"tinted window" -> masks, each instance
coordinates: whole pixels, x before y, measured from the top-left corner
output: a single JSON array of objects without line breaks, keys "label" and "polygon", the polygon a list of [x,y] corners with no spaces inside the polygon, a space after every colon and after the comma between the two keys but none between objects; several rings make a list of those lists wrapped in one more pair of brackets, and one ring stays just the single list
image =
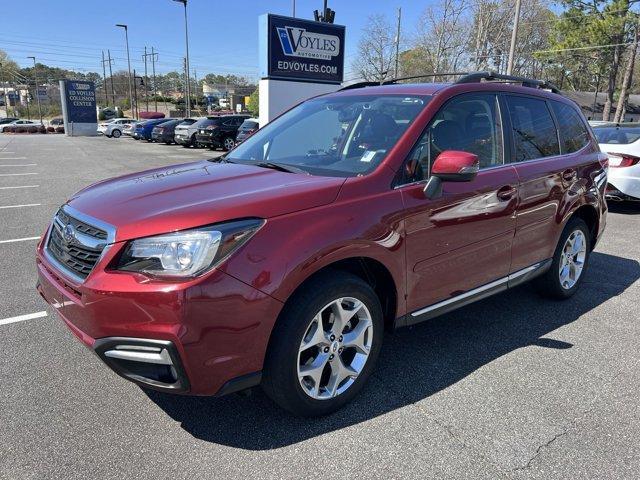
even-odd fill
[{"label": "tinted window", "polygon": [[527,97],[506,96],[512,126],[515,149],[515,161],[522,161],[556,155],[560,153],[557,131],[554,123],[545,101]]},{"label": "tinted window", "polygon": [[179,124],[182,125],[191,125],[197,122],[196,121],[195,119],[185,119]]},{"label": "tinted window", "polygon": [[245,120],[242,124],[240,128],[240,130],[250,130],[258,128],[258,123],[254,121],[249,120]]},{"label": "tinted window", "polygon": [[564,154],[575,152],[579,150],[587,144],[589,140],[589,134],[580,116],[571,106],[558,102],[553,101],[551,104],[558,123],[562,152]]},{"label": "tinted window", "polygon": [[620,127],[597,127],[593,129],[595,135],[599,144],[630,144],[640,139],[640,127],[626,127],[622,126]]},{"label": "tinted window", "polygon": [[496,96],[491,94],[467,94],[455,98],[444,106],[435,116],[422,136],[412,151],[405,166],[405,176],[404,181],[408,183],[422,180],[428,178],[433,163],[439,154],[446,150],[462,150],[478,155],[481,169],[503,164],[503,152],[502,131]]},{"label": "tinted window", "polygon": [[321,97],[302,103],[267,125],[229,153],[230,161],[258,163],[263,162],[272,162],[292,165],[312,173],[341,176],[354,176],[372,171],[377,167],[427,102],[429,97],[410,95],[384,95],[343,94],[335,96]]},{"label": "tinted window", "polygon": [[214,118],[205,118],[199,120],[194,123],[194,127],[203,128],[207,127],[207,126],[215,124],[218,119]]}]

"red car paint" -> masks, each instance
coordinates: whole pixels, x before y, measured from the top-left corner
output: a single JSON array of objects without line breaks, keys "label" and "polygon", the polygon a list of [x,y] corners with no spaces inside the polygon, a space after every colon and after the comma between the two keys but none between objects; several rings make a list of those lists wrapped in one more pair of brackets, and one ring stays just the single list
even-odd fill
[{"label": "red car paint", "polygon": [[[40,292],[88,348],[103,337],[134,337],[169,340],[175,344],[189,380],[188,394],[217,394],[229,381],[261,370],[272,330],[284,303],[305,280],[322,269],[345,259],[366,258],[376,262],[387,271],[394,284],[395,308],[392,318],[398,327],[411,322],[407,315],[421,308],[452,297],[551,257],[567,218],[582,207],[594,221],[594,237],[599,239],[605,224],[604,184],[597,185],[597,177],[603,173],[602,158],[594,137],[577,153],[481,170],[472,182],[443,184],[443,196],[433,200],[425,198],[423,183],[394,186],[397,174],[422,131],[446,101],[460,94],[471,92],[503,92],[551,99],[573,105],[563,97],[539,90],[503,84],[481,83],[456,85],[433,84],[383,86],[338,92],[331,95],[397,94],[434,96],[376,169],[368,175],[344,178],[292,174],[250,166],[199,162],[147,171],[101,182],[74,195],[67,203],[77,210],[115,226],[116,239],[83,283],[75,281],[44,258],[44,239],[36,249]],[[106,268],[121,252],[128,240],[246,217],[266,218],[266,223],[253,238],[212,271],[189,281],[155,280],[137,273],[117,271]]]}]

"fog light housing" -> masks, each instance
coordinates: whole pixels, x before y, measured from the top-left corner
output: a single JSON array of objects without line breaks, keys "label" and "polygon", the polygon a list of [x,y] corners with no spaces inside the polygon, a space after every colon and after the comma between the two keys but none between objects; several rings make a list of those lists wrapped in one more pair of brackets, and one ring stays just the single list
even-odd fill
[{"label": "fog light housing", "polygon": [[171,341],[121,337],[108,337],[96,340],[94,347],[96,354],[113,370],[120,376],[136,383],[160,390],[170,390],[176,392],[183,392],[188,390],[189,386],[187,377],[185,373],[177,349]]}]

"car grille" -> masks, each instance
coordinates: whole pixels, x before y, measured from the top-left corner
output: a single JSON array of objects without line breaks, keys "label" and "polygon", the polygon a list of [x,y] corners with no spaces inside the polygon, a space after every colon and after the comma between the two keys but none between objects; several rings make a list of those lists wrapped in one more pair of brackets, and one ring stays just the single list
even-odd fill
[{"label": "car grille", "polygon": [[54,218],[47,246],[48,251],[61,265],[72,273],[82,278],[86,278],[98,261],[106,244],[108,236],[106,231],[75,218],[60,209]]}]

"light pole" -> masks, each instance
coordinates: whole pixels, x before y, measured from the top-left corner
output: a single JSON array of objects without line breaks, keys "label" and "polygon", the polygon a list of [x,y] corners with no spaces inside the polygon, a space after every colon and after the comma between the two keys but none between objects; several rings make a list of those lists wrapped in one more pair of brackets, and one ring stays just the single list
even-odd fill
[{"label": "light pole", "polygon": [[190,70],[189,55],[188,27],[187,16],[187,0],[173,0],[184,5],[185,35],[186,49],[186,64],[185,68],[186,74],[186,116],[189,117],[191,116],[190,93],[190,87],[189,74]]},{"label": "light pole", "polygon": [[118,27],[123,28],[125,32],[126,48],[127,52],[128,68],[128,86],[130,103],[130,107],[133,115],[134,109],[133,101],[132,86],[131,67],[130,60],[129,48],[128,37],[128,26],[125,24],[117,24],[114,26]]},{"label": "light pole", "polygon": [[38,108],[41,125],[43,122],[41,107],[38,89],[38,82],[37,73],[36,60],[35,56],[30,56],[26,58],[33,59],[34,67],[34,73],[35,89],[35,93],[37,101]]}]

